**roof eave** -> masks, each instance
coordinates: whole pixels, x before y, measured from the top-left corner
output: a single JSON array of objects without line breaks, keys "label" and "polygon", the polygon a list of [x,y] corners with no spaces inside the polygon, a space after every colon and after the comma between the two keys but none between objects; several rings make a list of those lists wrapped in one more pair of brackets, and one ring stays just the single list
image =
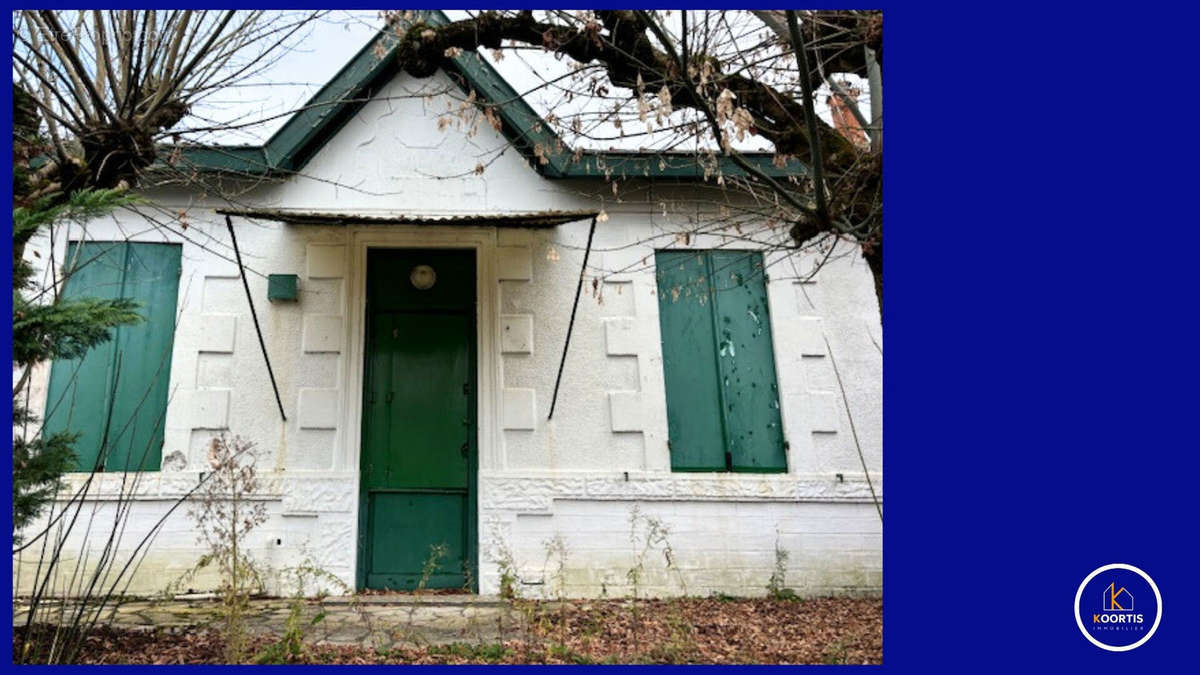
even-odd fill
[{"label": "roof eave", "polygon": [[[198,172],[231,174],[252,177],[282,177],[298,173],[397,69],[394,51],[399,41],[389,30],[382,29],[322,88],[262,146],[190,146],[179,148],[182,164]],[[473,90],[484,101],[507,101],[497,108],[501,121],[501,132],[541,176],[551,179],[576,178],[650,178],[707,179],[715,174],[742,176],[747,173],[729,157],[719,156],[715,167],[705,168],[696,156],[627,151],[572,151],[534,109],[476,52],[466,52],[447,60],[447,70],[453,80],[466,94]],[[776,166],[770,153],[749,153],[742,155],[758,170],[775,178],[806,174],[807,167],[793,160],[783,167]],[[450,22],[441,10],[427,10],[422,19],[435,26]]]}]

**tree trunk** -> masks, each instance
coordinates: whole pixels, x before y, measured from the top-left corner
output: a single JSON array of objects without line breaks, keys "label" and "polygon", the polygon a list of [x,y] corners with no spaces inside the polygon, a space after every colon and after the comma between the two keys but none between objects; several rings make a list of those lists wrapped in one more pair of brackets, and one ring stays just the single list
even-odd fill
[{"label": "tree trunk", "polygon": [[874,279],[874,284],[879,306],[880,318],[882,324],[883,308],[883,267],[882,238],[881,232],[877,242],[870,245],[863,245],[863,256],[871,271]]}]

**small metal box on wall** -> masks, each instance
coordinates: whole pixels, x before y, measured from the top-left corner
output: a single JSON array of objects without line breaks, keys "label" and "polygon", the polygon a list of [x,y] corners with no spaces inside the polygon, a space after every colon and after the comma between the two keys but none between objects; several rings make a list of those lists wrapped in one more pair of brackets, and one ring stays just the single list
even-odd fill
[{"label": "small metal box on wall", "polygon": [[298,276],[294,274],[270,274],[268,277],[268,300],[272,302],[294,302],[298,300]]}]

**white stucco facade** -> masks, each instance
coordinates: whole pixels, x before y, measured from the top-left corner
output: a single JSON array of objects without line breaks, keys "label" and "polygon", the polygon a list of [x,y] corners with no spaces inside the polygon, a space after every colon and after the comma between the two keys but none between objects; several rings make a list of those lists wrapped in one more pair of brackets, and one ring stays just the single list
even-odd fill
[{"label": "white stucco facade", "polygon": [[[732,246],[719,232],[678,241],[673,234],[704,222],[707,207],[688,184],[646,181],[623,183],[620,201],[604,181],[552,181],[539,176],[518,153],[509,150],[476,176],[477,156],[506,142],[484,123],[474,135],[436,125],[449,81],[440,75],[420,82],[399,76],[323,147],[296,178],[238,186],[237,206],[328,211],[366,215],[489,215],[563,209],[603,209],[609,218],[598,226],[554,417],[546,420],[589,230],[587,220],[540,230],[460,226],[305,226],[234,218],[238,241],[288,421],[281,421],[222,216],[213,211],[231,202],[167,187],[146,193],[159,227],[130,212],[71,229],[70,238],[181,242],[183,256],[161,471],[141,475],[127,537],[150,526],[200,479],[210,438],[224,431],[255,441],[269,517],[248,544],[262,564],[281,569],[308,559],[353,586],[355,578],[362,401],[366,252],[373,247],[474,249],[477,262],[478,502],[479,592],[498,592],[497,550],[510,550],[523,592],[536,596],[548,588],[547,542],[559,537],[566,544],[565,591],[571,595],[623,594],[637,553],[630,535],[633,508],[666,524],[677,572],[666,572],[660,553],[649,560],[642,593],[762,594],[775,565],[777,547],[788,552],[787,584],[802,593],[876,592],[882,589],[882,525],[863,466],[882,501],[882,334],[870,271],[853,251],[829,260],[811,280],[796,280],[816,255],[771,253],[768,289],[788,470],[785,474],[671,473],[653,250]],[[193,565],[203,551],[182,508],[166,520],[129,590],[155,592]],[[299,302],[268,303],[266,273],[299,275]],[[110,473],[91,492],[102,515],[122,476]],[[47,367],[33,381],[33,401],[45,400]],[[37,240],[29,253],[49,260],[49,240]],[[15,560],[19,574],[29,574],[30,561]],[[56,259],[61,261],[67,237],[58,237]],[[72,475],[68,493],[84,478]]]}]

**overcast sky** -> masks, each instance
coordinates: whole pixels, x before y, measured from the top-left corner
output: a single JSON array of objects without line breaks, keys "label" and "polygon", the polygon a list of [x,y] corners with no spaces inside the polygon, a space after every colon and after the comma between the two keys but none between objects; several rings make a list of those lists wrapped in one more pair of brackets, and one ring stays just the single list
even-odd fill
[{"label": "overcast sky", "polygon": [[[210,135],[196,140],[226,144],[261,144],[283,125],[292,111],[301,106],[363,47],[382,25],[378,10],[334,10],[316,21],[290,52],[246,85],[215,94],[196,109],[198,115],[220,120],[263,121],[252,126]],[[519,93],[534,90],[526,99],[541,114],[554,107],[563,118],[562,91],[549,87],[537,88],[546,78],[567,72],[571,66],[568,59],[558,60],[547,54],[525,50],[508,52],[511,56],[498,61],[486,50],[482,50],[484,57]],[[596,135],[614,137],[603,141],[575,139],[570,143],[592,149],[656,147],[653,136],[642,136],[635,139],[619,138],[622,132],[607,124],[595,129]],[[850,77],[863,90],[859,104],[865,116],[870,119],[869,102],[865,80]],[[769,150],[769,144],[757,137],[738,144],[742,150]],[[829,122],[829,112],[823,92],[817,96],[817,113]],[[466,18],[465,11],[446,10],[451,19]],[[578,109],[585,98],[579,97],[571,107]]]},{"label": "overcast sky", "polygon": [[378,11],[353,11],[335,10],[318,19],[290,51],[244,86],[226,89],[211,96],[195,109],[198,115],[223,121],[238,120],[266,120],[251,127],[214,134],[196,140],[226,144],[246,143],[257,144],[264,142],[288,120],[286,114],[302,105],[361,49],[382,26]]}]

